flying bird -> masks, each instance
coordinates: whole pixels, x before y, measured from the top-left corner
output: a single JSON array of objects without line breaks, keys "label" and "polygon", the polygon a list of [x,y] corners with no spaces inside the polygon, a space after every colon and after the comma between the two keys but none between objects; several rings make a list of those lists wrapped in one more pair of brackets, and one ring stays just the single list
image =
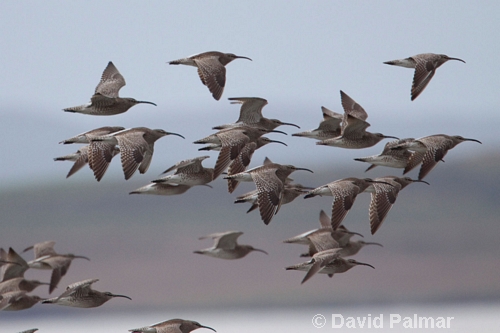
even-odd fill
[{"label": "flying bird", "polygon": [[413,101],[419,96],[429,83],[436,71],[436,69],[449,60],[457,60],[465,63],[463,59],[448,57],[447,55],[441,54],[425,53],[402,59],[384,62],[384,64],[392,65],[409,68],[413,68],[415,69],[411,91],[411,100]]},{"label": "flying bird", "polygon": [[211,51],[198,54],[189,57],[167,62],[171,65],[187,65],[197,67],[199,76],[203,84],[207,86],[212,95],[215,100],[219,100],[221,97],[225,86],[226,78],[226,70],[225,66],[232,61],[239,58],[244,59],[253,60],[247,57],[240,56],[230,53],[224,53],[216,51]]},{"label": "flying bird", "polygon": [[66,108],[63,111],[100,116],[114,115],[123,113],[129,110],[132,106],[142,103],[156,105],[155,103],[144,101],[139,101],[132,98],[125,98],[119,97],[119,90],[126,84],[124,79],[112,62],[109,62],[102,75],[100,81],[95,90],[95,92],[91,99],[90,103],[74,107]]},{"label": "flying bird", "polygon": [[228,231],[226,232],[216,233],[205,236],[199,238],[200,240],[210,238],[214,240],[214,245],[209,248],[197,251],[194,251],[194,253],[201,254],[217,258],[224,259],[239,259],[245,257],[249,252],[256,251],[268,254],[266,251],[259,249],[254,248],[253,246],[247,245],[241,245],[237,243],[237,238],[243,234],[243,232],[237,231]]}]

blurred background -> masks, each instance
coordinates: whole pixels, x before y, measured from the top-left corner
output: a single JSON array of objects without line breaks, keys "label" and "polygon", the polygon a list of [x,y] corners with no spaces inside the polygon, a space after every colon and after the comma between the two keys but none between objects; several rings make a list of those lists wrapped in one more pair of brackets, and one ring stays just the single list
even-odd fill
[{"label": "blurred background", "polygon": [[[76,260],[51,296],[60,294],[68,284],[88,278],[99,278],[93,288],[130,296],[134,301],[117,298],[96,309],[77,309],[40,304],[21,312],[0,312],[1,332],[16,332],[37,326],[42,332],[122,331],[177,317],[196,320],[221,332],[248,331],[302,332],[311,328],[311,319],[316,313],[354,315],[401,313],[456,317],[452,330],[463,331],[478,327],[493,331],[497,326],[500,295],[499,236],[500,157],[498,147],[499,104],[498,19],[500,4],[495,1],[414,2],[378,1],[254,1],[241,3],[150,1],[5,1],[0,4],[0,98],[2,102],[0,180],[0,247],[19,251],[38,242],[54,239],[56,252],[88,256],[92,261]],[[369,131],[404,138],[416,138],[440,133],[478,139],[484,144],[465,142],[454,148],[425,179],[432,185],[415,184],[404,189],[377,235],[370,236],[368,217],[369,194],[360,194],[344,223],[349,229],[364,234],[364,240],[382,243],[384,247],[364,247],[354,259],[376,266],[375,270],[362,266],[332,277],[316,276],[301,286],[303,272],[287,271],[283,268],[306,260],[298,256],[306,249],[281,241],[319,226],[319,212],[323,209],[330,215],[332,197],[298,199],[282,208],[267,227],[256,211],[246,214],[247,204],[232,204],[236,196],[256,188],[251,183],[243,184],[231,195],[223,178],[213,181],[212,188],[198,186],[179,196],[128,195],[178,161],[207,154],[191,143],[214,132],[210,127],[236,121],[240,106],[229,104],[228,97],[260,97],[269,100],[263,115],[302,126],[300,131],[316,128],[322,118],[320,106],[342,113],[340,89],[357,101],[368,112]],[[71,162],[53,162],[53,158],[74,152],[80,147],[57,142],[100,126],[151,127],[182,134],[187,139],[171,136],[157,140],[149,172],[124,181],[118,156],[114,159],[101,182],[96,182],[89,167],[66,179]],[[379,167],[364,174],[368,165],[352,159],[381,153],[386,140],[369,149],[349,150],[315,145],[314,140],[289,136],[299,130],[292,127],[280,127],[290,135],[271,134],[267,137],[286,142],[288,146],[269,145],[255,152],[250,167],[259,166],[267,155],[274,162],[312,169],[314,174],[298,171],[290,176],[297,182],[313,188],[344,177],[373,177],[401,174],[401,170]],[[88,102],[108,62],[112,60],[127,82],[119,95],[157,103],[138,105],[118,116],[98,117],[62,112],[64,108]],[[231,52],[254,60],[236,60],[228,65],[226,86],[221,101],[215,101],[192,67],[167,65],[168,61],[207,51]],[[414,102],[409,101],[413,70],[382,64],[387,61],[429,52],[465,59],[466,64],[451,61],[440,67],[427,88]],[[244,231],[238,242],[266,250],[270,255],[255,252],[240,260],[228,261],[197,255],[191,252],[213,245],[210,240],[197,240],[202,235],[229,230]],[[49,281],[51,272],[27,270],[26,278]],[[218,152],[209,152],[203,166],[213,167]],[[31,293],[48,298],[47,288],[40,287]],[[32,251],[22,255],[31,261]],[[417,177],[418,169],[408,175]]]}]

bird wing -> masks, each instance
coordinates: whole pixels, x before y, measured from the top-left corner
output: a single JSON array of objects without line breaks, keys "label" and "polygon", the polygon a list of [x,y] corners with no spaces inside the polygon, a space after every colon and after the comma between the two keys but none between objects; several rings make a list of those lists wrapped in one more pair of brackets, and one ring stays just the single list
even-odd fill
[{"label": "bird wing", "polygon": [[260,98],[229,98],[232,104],[242,104],[240,109],[240,113],[237,123],[241,122],[247,124],[251,124],[258,123],[262,118],[262,110],[264,106],[268,104],[267,100]]},{"label": "bird wing", "polygon": [[49,256],[58,254],[54,251],[53,246],[55,245],[55,241],[44,241],[46,242],[42,242],[35,244],[31,247],[26,248],[23,252],[25,252],[28,250],[33,249],[35,258],[36,259],[49,255]]},{"label": "bird wing", "polygon": [[332,210],[331,223],[331,227],[336,230],[350,210],[356,197],[359,192],[359,187],[355,186],[354,184],[342,182],[343,183],[333,183],[327,184],[333,196]]},{"label": "bird wing", "polygon": [[271,168],[260,172],[252,173],[252,178],[257,188],[258,194],[257,202],[258,202],[261,218],[266,225],[269,224],[274,215],[278,212],[281,206],[284,188],[283,184],[276,174],[276,169]]},{"label": "bird wing", "polygon": [[111,98],[115,98],[119,96],[119,91],[126,83],[123,77],[119,72],[112,62],[109,62],[102,74],[101,79],[99,83],[96,88],[95,93]]},{"label": "bird wing", "polygon": [[71,295],[78,291],[78,293],[82,296],[88,295],[91,289],[91,285],[96,282],[100,280],[98,279],[87,279],[68,285],[66,289],[57,299]]},{"label": "bird wing", "polygon": [[68,173],[66,177],[67,178],[71,176],[81,169],[82,168],[88,163],[88,145],[83,147],[78,150],[79,156],[77,160],[76,160],[71,168]]},{"label": "bird wing", "polygon": [[340,91],[341,95],[341,103],[343,107],[344,111],[344,113],[352,116],[361,120],[366,120],[368,116],[365,110],[356,102],[346,94],[342,91]]},{"label": "bird wing", "polygon": [[107,142],[101,141],[91,141],[89,146],[88,153],[89,166],[93,171],[95,177],[97,181],[100,181],[104,175],[112,159],[119,151],[115,144]]},{"label": "bird wing", "polygon": [[[150,146],[143,137],[144,133],[139,131],[135,132],[130,132],[125,135],[116,136],[120,150],[122,166],[125,177],[128,180],[135,172],[138,168],[140,164],[142,168],[143,161],[148,162],[146,156],[147,151],[151,148]],[[149,166],[149,163],[146,164]],[[149,161],[150,163],[150,156]]]},{"label": "bird wing", "polygon": [[[317,230],[306,236],[308,240],[312,243],[317,253],[318,252],[324,251],[330,249],[339,248],[339,243],[333,239],[332,234],[332,228],[322,229]],[[312,256],[315,253],[311,253]]]},{"label": "bird wing", "polygon": [[422,165],[419,172],[418,179],[421,180],[436,166],[438,162],[442,160],[446,154],[448,150],[447,143],[449,142],[444,141],[439,145],[434,145],[428,148],[426,152],[423,156]]},{"label": "bird wing", "polygon": [[319,218],[320,223],[321,227],[322,228],[331,228],[331,220],[329,216],[322,210],[321,210]]},{"label": "bird wing", "polygon": [[222,234],[217,237],[214,245],[216,248],[229,249],[233,249],[236,247],[237,243],[237,239],[241,234],[242,236],[243,232],[237,231],[229,231],[231,232],[226,232]]},{"label": "bird wing", "polygon": [[218,133],[217,135],[221,142],[222,146],[217,160],[214,169],[214,179],[218,177],[229,165],[238,155],[243,147],[249,142],[249,137],[245,135],[241,129],[232,129],[230,130],[224,130]]},{"label": "bird wing", "polygon": [[206,85],[214,98],[214,99],[219,100],[222,95],[224,89],[226,77],[226,70],[224,66],[219,62],[219,57],[214,55],[215,56],[209,56],[197,59],[195,61],[198,67],[198,73],[202,83]]},{"label": "bird wing", "polygon": [[165,174],[171,171],[176,170],[175,174],[182,173],[196,173],[200,172],[203,168],[201,162],[203,159],[210,157],[208,156],[197,157],[199,158],[188,159],[180,161],[163,172],[162,174]]},{"label": "bird wing", "polygon": [[392,186],[387,184],[377,183],[372,183],[372,185],[375,190],[376,191],[371,193],[371,199],[369,209],[369,216],[370,220],[371,232],[373,234],[378,230],[396,200],[399,190],[400,186]]},{"label": "bird wing", "polygon": [[318,130],[329,131],[335,131],[340,130],[341,126],[340,127],[343,117],[343,116],[328,109],[324,107],[320,107],[322,108],[323,116],[323,121],[321,121],[319,125]]},{"label": "bird wing", "polygon": [[371,125],[365,121],[350,115],[346,114],[342,126],[342,136],[347,137],[354,139],[360,139],[365,135],[366,131],[365,130]]},{"label": "bird wing", "polygon": [[416,57],[418,58],[412,58],[416,61],[415,69],[411,91],[411,100],[416,99],[422,92],[426,87],[434,75],[437,67],[436,67],[434,62],[430,59]]},{"label": "bird wing", "polygon": [[[245,171],[251,161],[253,154],[257,148],[257,144],[254,142],[249,142],[243,147],[237,157],[233,160],[229,166],[228,171],[228,175],[233,175]],[[228,179],[228,189],[229,193],[235,192],[234,191],[240,182],[234,179]]]}]

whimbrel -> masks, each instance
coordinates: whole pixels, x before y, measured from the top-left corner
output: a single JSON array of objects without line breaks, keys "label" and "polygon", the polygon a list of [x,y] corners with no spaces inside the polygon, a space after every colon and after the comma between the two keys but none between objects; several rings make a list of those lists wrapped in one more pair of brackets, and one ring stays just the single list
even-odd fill
[{"label": "whimbrel", "polygon": [[339,136],[332,138],[316,142],[317,145],[324,145],[350,149],[360,149],[373,146],[385,138],[392,138],[397,139],[396,137],[384,135],[380,133],[370,133],[365,130],[371,125],[366,120],[368,116],[365,110],[356,102],[341,90],[341,100],[344,111],[344,115],[342,120],[341,133]]},{"label": "whimbrel", "polygon": [[119,90],[126,84],[125,80],[111,61],[110,61],[104,71],[100,81],[96,88],[94,95],[91,98],[91,102],[80,106],[65,108],[64,111],[69,112],[101,116],[114,115],[124,113],[134,105],[142,103],[156,105],[155,103],[144,101],[138,101],[132,98],[123,98],[119,97]]},{"label": "whimbrel", "polygon": [[41,285],[50,285],[50,283],[41,282],[37,280],[27,280],[22,277],[13,278],[2,282],[0,282],[0,295],[7,292],[14,291],[22,290],[27,292],[31,292],[37,287]]},{"label": "whimbrel", "polygon": [[[281,203],[282,205],[287,204],[291,202],[297,198],[297,197],[305,194],[313,188],[309,187],[306,187],[300,184],[292,183],[285,182],[284,187],[283,199]],[[258,189],[251,191],[237,197],[234,203],[241,203],[248,202],[252,204],[250,208],[245,212],[248,213],[254,210],[259,207],[258,204]]]},{"label": "whimbrel", "polygon": [[165,174],[171,171],[175,170],[175,173],[170,175],[164,176],[152,181],[155,183],[172,184],[193,186],[198,185],[204,185],[212,181],[214,169],[212,168],[204,168],[202,165],[202,161],[210,157],[208,156],[201,156],[195,158],[183,160],[177,163],[163,172],[162,174]]},{"label": "whimbrel", "polygon": [[294,269],[298,269],[304,267],[308,267],[303,269],[305,270],[307,269],[307,273],[301,283],[302,284],[304,283],[335,259],[339,257],[339,254],[340,248],[332,248],[334,249],[329,249],[315,253],[309,261],[298,265],[291,266],[286,268],[288,270]]},{"label": "whimbrel", "polygon": [[35,295],[27,295],[27,291],[13,291],[5,293],[0,296],[0,310],[5,311],[15,311],[24,310],[30,308],[44,299],[40,297]]},{"label": "whimbrel", "polygon": [[323,140],[336,137],[341,135],[341,124],[343,117],[343,115],[332,111],[322,106],[323,121],[320,122],[318,128],[311,130],[292,134],[292,136],[303,137],[310,138],[318,140]]},{"label": "whimbrel", "polygon": [[482,144],[479,140],[467,138],[460,136],[451,136],[443,134],[438,134],[421,138],[406,142],[391,148],[395,150],[404,148],[414,152],[410,158],[404,172],[404,174],[408,172],[421,163],[422,165],[419,172],[418,179],[421,180],[436,166],[438,162],[443,160],[448,151],[464,141],[472,141]]},{"label": "whimbrel", "polygon": [[434,75],[437,68],[449,60],[457,60],[465,63],[465,61],[461,59],[449,57],[443,54],[423,53],[425,54],[419,54],[408,58],[384,62],[384,64],[394,65],[409,68],[413,68],[415,69],[411,91],[411,99],[412,101],[418,97],[428,84]]},{"label": "whimbrel", "polygon": [[[139,194],[162,195],[167,196],[172,195],[179,195],[184,193],[193,186],[183,185],[168,184],[160,183],[153,183],[146,185],[128,193],[131,194]],[[205,185],[208,186],[210,185]]]},{"label": "whimbrel", "polygon": [[309,192],[303,197],[306,199],[319,195],[333,196],[331,223],[332,228],[336,230],[350,210],[358,194],[364,192],[371,184],[375,182],[374,180],[368,178],[362,179],[351,177],[338,180],[321,186]]},{"label": "whimbrel", "polygon": [[0,270],[0,281],[6,281],[14,278],[23,277],[25,272],[29,268],[28,264],[14,249],[10,247],[8,253],[2,248],[0,248],[0,258],[5,263],[1,265]]},{"label": "whimbrel", "polygon": [[154,150],[154,143],[163,136],[170,135],[178,136],[184,138],[182,135],[175,133],[165,131],[161,129],[151,129],[144,127],[137,127],[120,131],[100,137],[95,137],[91,139],[91,147],[89,155],[89,163],[91,167],[95,168],[102,165],[108,165],[110,161],[102,156],[100,149],[94,149],[93,145],[97,142],[103,142],[118,145],[120,152],[123,171],[127,181],[134,173],[138,169],[142,175],[148,170],[151,162]]},{"label": "whimbrel", "polygon": [[198,74],[203,84],[208,87],[209,91],[211,92],[214,99],[219,100],[221,97],[225,86],[226,78],[226,71],[225,66],[232,61],[239,58],[251,60],[250,58],[229,53],[225,53],[213,51],[197,54],[189,57],[167,62],[171,65],[180,65],[178,64],[193,66],[198,68]]},{"label": "whimbrel", "polygon": [[239,259],[244,257],[252,251],[256,251],[268,254],[266,251],[259,249],[254,248],[253,246],[247,245],[241,245],[237,244],[237,238],[243,234],[243,232],[237,231],[228,231],[226,232],[216,233],[205,236],[199,238],[200,240],[210,238],[214,240],[214,245],[209,248],[197,251],[194,251],[194,253],[201,254],[217,258],[224,259]]},{"label": "whimbrel", "polygon": [[428,182],[421,180],[416,180],[406,177],[387,176],[385,177],[376,178],[375,181],[379,181],[391,184],[389,185],[382,183],[374,183],[366,190],[371,193],[371,200],[369,208],[369,212],[371,231],[372,235],[378,230],[395,202],[399,192],[408,185],[414,182],[421,182],[429,185]]},{"label": "whimbrel", "polygon": [[[375,268],[371,265],[366,263],[359,262],[353,259],[347,259],[340,257],[335,258],[320,269],[318,273],[327,274],[331,278],[335,274],[339,273],[343,273],[349,270],[353,267],[359,265],[370,266],[368,267]],[[312,265],[308,262],[304,263],[287,267],[286,266],[286,270],[291,270],[308,271]]]},{"label": "whimbrel", "polygon": [[100,280],[96,279],[88,279],[68,285],[65,292],[63,292],[60,296],[44,300],[41,304],[56,304],[64,306],[83,308],[91,308],[100,306],[115,297],[120,297],[132,300],[129,296],[113,294],[109,292],[102,292],[92,289],[91,285]]},{"label": "whimbrel", "polygon": [[221,145],[220,152],[214,167],[214,174],[213,178],[216,179],[230,164],[235,159],[236,159],[242,150],[248,143],[257,142],[257,139],[263,135],[270,132],[286,134],[285,132],[274,130],[268,130],[261,128],[257,128],[246,126],[241,126],[239,127],[229,128],[221,130],[209,136],[194,142],[196,144],[214,144]]},{"label": "whimbrel", "polygon": [[413,141],[413,138],[405,138],[391,141],[387,143],[384,147],[383,151],[379,155],[375,155],[362,158],[355,158],[354,160],[368,163],[372,164],[364,171],[366,172],[378,166],[383,166],[395,168],[406,168],[409,160],[413,153],[404,148],[398,149],[391,149],[397,146],[406,142]]},{"label": "whimbrel", "polygon": [[258,193],[258,202],[260,214],[263,221],[266,225],[269,224],[273,216],[277,214],[282,204],[286,178],[293,172],[297,170],[304,170],[312,173],[311,169],[302,168],[298,168],[292,165],[283,165],[275,163],[270,163],[248,170],[247,171],[224,177],[226,179],[234,179],[240,181],[252,181],[255,183]]},{"label": "whimbrel", "polygon": [[52,270],[51,279],[49,289],[49,295],[56,288],[61,279],[67,272],[73,259],[80,258],[90,260],[88,257],[71,254],[58,254],[53,249],[55,242],[53,241],[48,241],[44,242],[38,243],[25,249],[24,252],[34,249],[35,259],[28,262],[29,268]]},{"label": "whimbrel", "polygon": [[167,321],[162,322],[149,326],[129,330],[129,332],[136,333],[188,333],[192,331],[200,328],[204,328],[209,329],[215,332],[217,331],[210,327],[202,325],[195,321],[179,319],[172,319]]},{"label": "whimbrel", "polygon": [[293,126],[300,128],[298,125],[283,122],[277,119],[270,119],[262,116],[262,111],[263,107],[268,104],[267,100],[255,97],[242,97],[238,98],[229,98],[232,104],[241,104],[240,115],[238,119],[235,123],[216,126],[212,128],[217,130],[244,125],[252,127],[260,127],[268,130],[272,130],[279,126],[286,125]]},{"label": "whimbrel", "polygon": [[[354,232],[349,231],[345,226],[341,225],[335,230],[332,229],[330,217],[322,210],[321,210],[319,219],[320,223],[320,228],[311,230],[298,235],[287,239],[282,242],[286,243],[290,243],[306,245],[310,246],[311,241],[308,236],[320,230],[326,230],[330,232],[332,237],[339,245],[340,248],[347,244],[352,237],[356,235],[363,237],[361,234]],[[309,252],[301,255],[303,257],[312,255],[310,250]]]}]

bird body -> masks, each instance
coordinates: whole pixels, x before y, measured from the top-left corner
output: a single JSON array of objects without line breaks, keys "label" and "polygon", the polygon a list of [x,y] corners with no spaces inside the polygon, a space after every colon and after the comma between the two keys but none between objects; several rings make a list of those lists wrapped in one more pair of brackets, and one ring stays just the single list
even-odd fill
[{"label": "bird body", "polygon": [[0,282],[0,295],[7,292],[14,291],[22,291],[31,292],[37,287],[41,285],[50,285],[47,283],[41,282],[37,280],[27,280],[22,277],[13,278],[2,282]]},{"label": "bird body", "polygon": [[254,97],[242,97],[240,98],[229,98],[232,104],[241,104],[240,115],[238,119],[235,123],[216,126],[212,129],[221,129],[241,126],[244,125],[246,126],[263,128],[268,130],[272,130],[279,126],[284,125],[294,126],[300,128],[299,126],[289,123],[285,123],[277,119],[270,119],[262,116],[262,111],[263,107],[268,104],[266,99]]},{"label": "bird body", "polygon": [[366,120],[368,116],[365,110],[356,102],[341,90],[341,102],[344,109],[344,113],[342,121],[341,132],[339,136],[316,142],[317,145],[323,145],[351,149],[360,149],[373,146],[385,138],[396,138],[391,136],[387,136],[380,133],[370,133],[365,130],[371,125]]},{"label": "bird body", "polygon": [[194,251],[194,253],[206,255],[217,258],[224,259],[239,259],[245,257],[249,253],[253,251],[258,251],[267,254],[267,252],[253,247],[249,245],[241,245],[237,244],[237,238],[243,234],[243,232],[235,231],[226,231],[228,232],[216,233],[212,234],[199,238],[200,240],[203,239],[210,238],[214,240],[214,244],[212,247],[202,250]]},{"label": "bird body", "polygon": [[397,145],[391,149],[395,150],[400,149],[406,149],[414,152],[409,159],[406,167],[403,174],[405,174],[410,171],[422,162],[418,177],[418,181],[422,179],[436,166],[438,162],[443,160],[448,151],[464,141],[472,141],[482,144],[479,140],[467,138],[460,136],[451,136],[443,134],[437,134],[413,140]]},{"label": "bird body", "polygon": [[123,295],[118,295],[107,292],[102,292],[92,289],[91,285],[100,280],[96,279],[89,279],[71,284],[66,289],[60,296],[44,300],[41,304],[54,304],[73,307],[84,308],[91,308],[100,306],[115,297],[120,297],[130,299],[130,297]]},{"label": "bird body", "polygon": [[129,330],[129,332],[136,333],[188,333],[199,328],[204,328],[209,329],[216,332],[212,327],[204,326],[195,321],[179,319],[172,319],[167,321],[162,322],[148,326],[143,327]]},{"label": "bird body", "polygon": [[172,184],[193,186],[198,185],[204,185],[212,181],[214,169],[212,168],[204,168],[202,165],[202,161],[210,157],[208,155],[181,161],[164,171],[162,174],[175,170],[175,173],[170,175],[164,176],[152,181],[156,183]]},{"label": "bird body", "polygon": [[0,310],[5,311],[16,311],[28,309],[35,305],[43,299],[38,296],[34,295],[27,295],[27,291],[20,290],[18,291],[12,291],[4,293],[0,296]]},{"label": "bird body", "polygon": [[284,243],[292,243],[306,245],[310,246],[309,252],[301,255],[302,257],[307,256],[311,256],[315,253],[314,251],[314,247],[311,247],[314,237],[311,241],[310,236],[317,232],[325,231],[329,232],[332,239],[338,243],[338,247],[342,247],[346,245],[353,236],[356,235],[363,237],[361,234],[354,232],[349,231],[345,226],[341,225],[335,230],[332,229],[330,217],[321,209],[319,220],[320,220],[320,228],[311,230],[293,237],[285,240]]},{"label": "bird body", "polygon": [[[245,158],[250,163],[249,159],[257,147],[257,140],[263,135],[270,132],[285,133],[280,131],[272,130],[268,130],[261,128],[257,128],[246,126],[240,126],[231,128],[223,129],[205,138],[195,141],[196,144],[216,144],[221,146],[219,155],[215,165],[213,179],[215,179],[230,165],[233,160],[237,159],[240,153],[244,150],[246,145],[253,143],[256,144],[247,147],[245,153],[239,158]],[[265,140],[259,140],[259,143],[265,144],[272,141],[267,139]]]},{"label": "bird body", "polygon": [[362,179],[351,177],[338,180],[321,186],[309,192],[303,197],[307,199],[316,196],[333,196],[331,223],[332,228],[336,230],[350,210],[358,194],[363,192],[375,181],[369,178]]},{"label": "bird body", "polygon": [[[368,267],[374,268],[372,265],[360,262],[353,259],[347,259],[340,257],[338,257],[333,259],[333,260],[329,262],[317,272],[323,274],[328,274],[329,277],[333,277],[334,273],[335,274],[343,273],[349,270],[353,267],[359,265],[370,266]],[[286,266],[286,270],[291,270],[308,271],[312,265],[307,263],[306,263],[296,265],[287,267]]]},{"label": "bird body", "polygon": [[404,148],[398,149],[391,149],[397,146],[406,142],[413,141],[413,138],[406,138],[404,139],[399,139],[388,142],[385,146],[382,152],[378,155],[374,155],[362,158],[355,158],[354,160],[368,163],[372,164],[364,171],[366,172],[378,166],[385,166],[395,168],[406,168],[409,160],[413,153],[408,150]]},{"label": "bird body", "polygon": [[269,163],[246,171],[224,177],[226,179],[233,179],[239,181],[252,181],[255,183],[258,193],[258,205],[262,220],[266,225],[269,224],[274,215],[278,212],[282,204],[286,180],[291,173],[297,170],[313,171],[303,168],[298,168],[291,165],[283,165],[275,163]]},{"label": "bird body", "polygon": [[34,253],[35,259],[27,263],[30,268],[37,269],[52,270],[51,279],[49,287],[49,295],[55,289],[62,278],[67,272],[73,259],[79,258],[89,260],[87,257],[73,254],[59,254],[54,251],[53,247],[55,243],[54,241],[47,241],[38,243],[25,249],[23,252],[33,249]]},{"label": "bird body", "polygon": [[134,105],[143,103],[155,105],[155,103],[144,101],[139,101],[132,98],[121,98],[118,94],[120,89],[126,84],[124,79],[112,62],[109,62],[101,77],[100,81],[96,88],[95,92],[91,99],[90,103],[74,107],[66,108],[63,111],[90,115],[103,116],[114,115],[124,113]]},{"label": "bird body", "polygon": [[170,65],[184,65],[193,66],[198,68],[198,74],[203,84],[207,86],[212,95],[215,100],[219,100],[221,97],[225,86],[226,78],[226,70],[225,66],[232,61],[238,58],[241,58],[251,60],[250,58],[236,55],[231,53],[224,53],[216,51],[210,51],[188,57],[175,60],[169,62]]},{"label": "bird body", "polygon": [[412,101],[420,95],[426,87],[436,72],[436,69],[449,60],[457,60],[465,63],[465,61],[461,59],[449,57],[443,54],[425,53],[423,54],[419,54],[408,58],[395,60],[384,62],[386,64],[415,69],[411,91],[411,99]]},{"label": "bird body", "polygon": [[185,185],[168,184],[162,183],[152,183],[139,188],[129,193],[130,194],[138,194],[161,195],[166,196],[173,195],[179,195],[184,193],[193,186]]},{"label": "bird body", "polygon": [[341,134],[341,124],[343,117],[343,115],[332,111],[324,107],[321,107],[323,116],[323,120],[320,122],[319,126],[315,129],[310,130],[302,132],[292,134],[292,136],[303,137],[310,138],[318,140],[324,140],[340,136]]}]

